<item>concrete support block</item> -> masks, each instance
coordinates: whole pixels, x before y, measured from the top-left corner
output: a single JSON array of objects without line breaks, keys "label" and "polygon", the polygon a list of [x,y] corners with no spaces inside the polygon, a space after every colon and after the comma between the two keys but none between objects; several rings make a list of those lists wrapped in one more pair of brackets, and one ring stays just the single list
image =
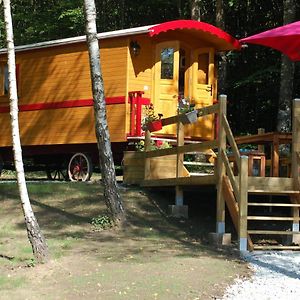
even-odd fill
[{"label": "concrete support block", "polygon": [[[299,234],[287,235],[283,237],[282,242],[285,245],[290,245],[294,244],[296,245],[300,245],[300,232]],[[299,223],[293,223],[292,226],[292,231],[297,232],[299,232]]]},{"label": "concrete support block", "polygon": [[225,245],[230,245],[231,243],[231,233],[218,233],[212,232],[210,233],[209,234],[209,243],[213,245],[220,245],[218,246]]},{"label": "concrete support block", "polygon": [[184,218],[188,218],[188,206],[186,205],[169,205],[169,214],[173,216],[174,217],[178,217],[178,218],[182,217]]},{"label": "concrete support block", "polygon": [[292,243],[296,245],[300,245],[300,234],[294,234],[292,237]]}]

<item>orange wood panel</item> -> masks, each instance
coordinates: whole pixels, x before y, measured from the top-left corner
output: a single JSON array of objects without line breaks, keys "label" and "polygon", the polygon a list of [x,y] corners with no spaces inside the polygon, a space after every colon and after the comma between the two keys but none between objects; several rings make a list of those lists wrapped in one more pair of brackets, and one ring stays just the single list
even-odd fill
[{"label": "orange wood panel", "polygon": [[[89,61],[86,43],[74,43],[76,44],[26,51],[17,53],[17,61],[20,73],[18,84],[19,104],[24,105],[38,103],[60,102],[66,100],[92,99]],[[93,107],[78,107],[76,108],[68,108],[21,112],[19,116],[22,145],[70,144],[75,143],[96,143],[94,123]],[[128,39],[122,38],[105,39],[100,41],[100,53],[106,97],[114,97],[127,96],[127,63]],[[111,142],[117,142],[126,141],[126,111],[125,104],[115,104],[107,106],[107,113]],[[0,146],[11,146],[11,137],[9,113],[0,113],[0,121],[1,125],[0,132]],[[1,96],[0,101],[0,106],[8,106],[7,96]],[[5,55],[1,55],[0,60],[4,60]]]},{"label": "orange wood panel", "polygon": [[153,59],[153,55],[154,47],[150,38],[142,36],[136,39],[141,48],[140,54],[135,57],[130,53],[128,72],[129,77],[128,80],[128,87],[129,91],[145,91],[144,97],[150,98],[152,91],[152,75]]},{"label": "orange wood panel", "polygon": [[[39,49],[17,53],[17,62],[20,67],[19,90],[19,104],[25,104],[47,102],[58,102],[66,100],[86,99],[92,97],[91,91],[90,72],[87,48],[85,43],[76,43],[76,44],[54,47],[50,47],[46,49]],[[117,39],[109,39],[100,41],[100,52],[106,97],[126,96],[127,56],[127,38],[119,38]],[[1,97],[0,103],[8,103],[7,97]]]},{"label": "orange wood panel", "polygon": [[[93,107],[81,107],[79,108],[73,108],[22,112],[19,114],[21,141],[23,145],[38,145],[61,144],[86,143],[95,143],[96,141],[95,135]],[[124,126],[121,125],[125,123],[125,104],[117,104],[113,105],[107,106],[107,111],[108,123],[110,131],[111,141],[116,142],[126,141],[126,134]],[[1,122],[0,134],[1,138],[0,142],[0,146],[11,146],[11,135],[9,114],[5,113],[0,114]]]}]

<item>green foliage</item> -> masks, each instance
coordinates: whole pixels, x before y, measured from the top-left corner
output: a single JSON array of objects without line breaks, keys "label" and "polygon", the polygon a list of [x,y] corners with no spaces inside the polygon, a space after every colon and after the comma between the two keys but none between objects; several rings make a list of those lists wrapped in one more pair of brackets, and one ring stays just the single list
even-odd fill
[{"label": "green foliage", "polygon": [[[157,141],[151,140],[150,148],[149,151],[151,151],[159,149],[163,149],[172,148],[172,144],[171,146],[167,141],[155,140]],[[135,144],[136,151],[144,151],[145,144],[144,140],[142,140]]]},{"label": "green foliage", "polygon": [[36,266],[36,262],[34,258],[32,258],[28,260],[27,263],[27,267],[35,267]]},{"label": "green foliage", "polygon": [[113,227],[113,222],[111,218],[107,215],[99,215],[99,216],[92,218],[91,223],[94,227],[95,230],[105,230]]},{"label": "green foliage", "polygon": [[195,104],[190,102],[192,101],[188,98],[181,98],[183,99],[179,99],[178,104],[178,113],[182,114],[185,113],[193,111],[195,108]]},{"label": "green foliage", "polygon": [[143,120],[143,124],[148,124],[146,123],[152,122],[156,120],[160,119],[160,116],[156,114],[154,108],[154,106],[151,102],[151,104],[144,107],[144,116],[145,116]]}]

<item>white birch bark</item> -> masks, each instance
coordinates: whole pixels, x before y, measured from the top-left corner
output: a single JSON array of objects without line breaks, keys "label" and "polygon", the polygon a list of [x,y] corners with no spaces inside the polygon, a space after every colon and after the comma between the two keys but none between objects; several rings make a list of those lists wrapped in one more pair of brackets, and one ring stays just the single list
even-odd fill
[{"label": "white birch bark", "polygon": [[191,19],[199,21],[201,21],[201,0],[192,0],[191,5]]},{"label": "white birch bark", "polygon": [[11,11],[10,0],[3,0],[6,35],[8,58],[8,68],[9,90],[10,112],[12,132],[12,138],[14,158],[15,167],[17,175],[17,180],[20,197],[28,236],[33,252],[35,258],[38,263],[43,263],[47,261],[48,257],[48,250],[47,245],[38,224],[32,209],[28,194],[25,178],[22,156],[22,152],[19,132],[18,111],[18,101],[16,77],[15,55]]},{"label": "white birch bark", "polygon": [[102,175],[102,180],[104,184],[104,196],[106,204],[111,213],[115,223],[120,226],[125,219],[125,213],[122,201],[117,184],[111,147],[110,138],[106,114],[106,105],[104,93],[104,87],[101,68],[100,60],[99,43],[97,38],[96,17],[96,9],[94,0],[84,0],[86,23],[86,32],[89,55],[92,84],[92,90],[94,102],[95,128],[99,153],[99,157]]}]

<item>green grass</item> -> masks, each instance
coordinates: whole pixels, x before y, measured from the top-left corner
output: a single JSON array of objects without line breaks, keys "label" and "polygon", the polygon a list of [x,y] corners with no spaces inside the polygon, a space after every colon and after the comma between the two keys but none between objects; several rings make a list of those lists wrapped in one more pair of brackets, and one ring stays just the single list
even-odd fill
[{"label": "green grass", "polygon": [[[25,284],[26,283],[26,279],[23,277],[17,277],[7,276],[0,275],[0,291],[3,289],[13,289],[18,288]],[[0,296],[1,298],[1,294]]]},{"label": "green grass", "polygon": [[166,209],[173,200],[172,195],[160,193],[151,195],[155,198],[156,206],[147,194],[138,188],[123,188],[122,195],[127,213],[127,223],[124,229],[95,230],[91,220],[102,221],[101,216],[106,215],[107,210],[103,196],[103,188],[97,183],[45,183],[38,182],[28,184],[29,194],[33,209],[47,241],[52,259],[49,264],[36,267],[27,235],[17,189],[15,183],[0,183],[0,299],[20,299],[25,295],[30,299],[55,299],[120,299],[140,299],[145,298],[156,299],[184,299],[185,287],[189,286],[189,294],[185,299],[196,299],[202,290],[214,295],[214,285],[220,281],[229,282],[237,272],[244,272],[244,268],[231,257],[226,257],[204,244],[200,238],[191,235],[191,227],[195,233],[208,229],[205,222],[181,221],[180,222],[166,216]]},{"label": "green grass", "polygon": [[[52,257],[57,258],[63,256],[65,252],[71,249],[86,233],[91,231],[91,219],[97,215],[99,211],[106,211],[104,203],[100,196],[101,188],[99,185],[88,184],[60,183],[33,183],[28,185],[28,190],[33,209],[36,215],[40,226],[46,237]],[[15,261],[27,261],[32,259],[32,250],[27,238],[17,187],[15,183],[2,183],[0,186],[1,191],[0,200],[1,209],[0,216],[0,254],[14,257],[14,260],[7,263],[15,263]]]}]

